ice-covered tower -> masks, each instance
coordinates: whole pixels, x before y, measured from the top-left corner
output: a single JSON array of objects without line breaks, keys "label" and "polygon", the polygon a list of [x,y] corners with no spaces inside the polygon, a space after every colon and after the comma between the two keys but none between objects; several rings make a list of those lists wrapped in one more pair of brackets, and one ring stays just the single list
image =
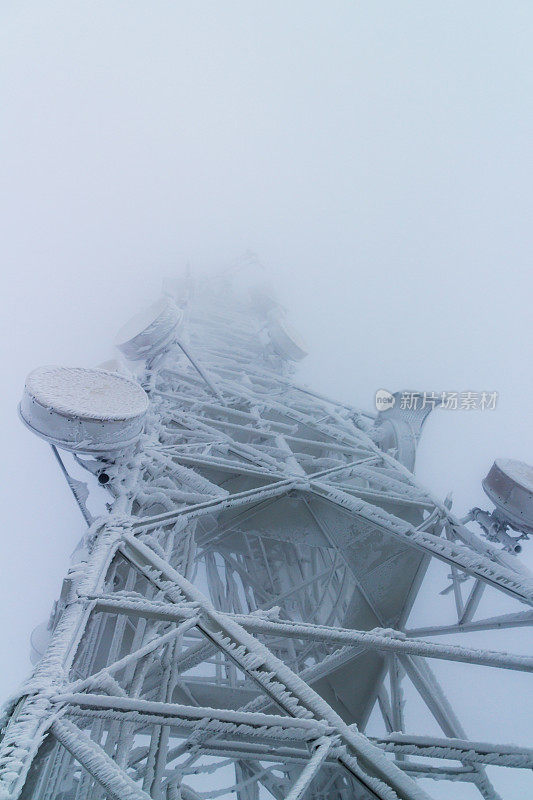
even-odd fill
[{"label": "ice-covered tower", "polygon": [[[486,775],[485,765],[532,767],[532,752],[524,748],[469,741],[430,664],[436,658],[513,670],[532,671],[533,658],[439,643],[438,634],[530,624],[529,610],[490,619],[474,619],[485,586],[531,606],[533,586],[516,560],[463,523],[415,482],[411,471],[424,414],[403,415],[397,406],[374,417],[296,384],[292,367],[306,352],[274,297],[264,288],[240,298],[223,278],[166,282],[164,298],[124,328],[116,340],[121,357],[103,370],[42,368],[29,376],[19,412],[27,425],[50,443],[88,524],[50,620],[33,636],[35,672],[6,708],[0,752],[0,800],[179,800],[218,798],[241,800],[423,799],[429,796],[418,778],[467,781],[487,799],[497,797]],[[431,559],[446,563],[458,618],[446,626],[407,630],[408,618]],[[411,682],[441,729],[440,737],[405,729],[402,680]],[[370,714],[381,717],[381,735],[367,733]]]}]

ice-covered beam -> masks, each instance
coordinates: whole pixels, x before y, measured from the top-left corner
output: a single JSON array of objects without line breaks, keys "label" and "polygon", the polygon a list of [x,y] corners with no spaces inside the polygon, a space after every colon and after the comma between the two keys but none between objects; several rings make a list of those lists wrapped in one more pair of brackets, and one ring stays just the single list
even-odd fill
[{"label": "ice-covered beam", "polygon": [[[176,521],[181,517],[193,519],[202,515],[259,502],[272,497],[280,497],[295,488],[308,489],[308,481],[314,481],[318,487],[320,480],[345,473],[349,474],[351,470],[374,459],[374,455],[366,458],[358,458],[349,463],[312,473],[306,477],[298,476],[292,476],[257,488],[219,497],[159,514],[132,520],[132,527],[134,531],[147,530]],[[340,491],[324,482],[326,490],[335,493]],[[343,493],[349,499],[353,499],[349,494]],[[366,504],[370,510],[376,507]]]},{"label": "ice-covered beam", "polygon": [[301,638],[316,641],[329,642],[341,645],[363,645],[372,649],[390,652],[396,652],[494,667],[499,667],[528,672],[533,672],[533,657],[472,648],[406,639],[403,633],[390,629],[376,629],[372,631],[362,631],[286,621],[278,622],[254,614],[250,615],[234,615],[234,619],[250,632]]},{"label": "ice-covered beam", "polygon": [[527,611],[523,611],[479,620],[460,623],[455,623],[451,625],[429,626],[412,629],[406,629],[405,632],[409,637],[421,636],[443,635],[451,633],[460,633],[502,629],[506,629],[516,627],[528,627],[533,625],[533,612]]},{"label": "ice-covered beam", "polygon": [[288,793],[286,795],[285,800],[302,800],[309,786],[327,757],[333,743],[332,738],[324,737],[316,743],[316,749]]},{"label": "ice-covered beam", "polygon": [[320,481],[312,480],[312,491],[317,495],[359,518],[364,520],[377,529],[394,537],[405,543],[459,569],[520,601],[533,607],[533,580],[525,576],[521,576],[484,555],[468,548],[464,545],[449,541],[424,531],[418,530],[411,524],[400,518],[332,486]]},{"label": "ice-covered beam", "polygon": [[[526,672],[533,672],[533,657],[524,655],[451,645],[439,644],[406,638],[407,634],[391,629],[375,629],[371,631],[363,631],[297,622],[271,620],[259,614],[237,615],[228,614],[229,618],[233,619],[251,633],[289,637],[334,644],[342,646],[362,646],[387,652],[407,653],[426,657],[508,669]],[[111,596],[99,597],[95,606],[98,610],[172,622],[178,622],[195,616],[192,609],[178,607],[174,604],[154,603],[148,600],[122,599]]]},{"label": "ice-covered beam", "polygon": [[53,735],[71,754],[100,784],[113,800],[150,800],[150,796],[123,771],[96,742],[89,738],[85,732],[67,719],[59,718],[52,723],[50,730]]},{"label": "ice-covered beam", "polygon": [[174,522],[181,517],[194,518],[217,511],[244,506],[271,498],[284,495],[299,483],[292,478],[278,481],[269,485],[249,490],[191,505],[172,511],[136,519],[132,523],[132,527],[135,531],[146,530]]},{"label": "ice-covered beam", "polygon": [[[182,408],[183,403],[193,406],[195,411],[202,410],[206,410],[252,423],[257,424],[257,417],[250,413],[227,406],[214,404],[201,399],[194,396],[174,391],[171,393],[156,389],[154,393],[171,401],[175,401],[179,408]],[[297,426],[279,422],[264,417],[263,421],[270,426],[272,430],[284,432],[295,432]],[[207,419],[202,416],[201,419],[205,419],[209,422],[214,422],[221,424],[225,421],[214,419]]]},{"label": "ice-covered beam", "polygon": [[227,616],[218,612],[201,592],[168,564],[134,536],[126,532],[121,546],[122,553],[169,596],[174,592],[197,604],[203,617],[198,626],[205,636],[224,652],[268,694],[274,702],[292,716],[322,720],[330,725],[347,749],[346,756],[339,757],[340,763],[360,781],[372,787],[377,797],[383,800],[392,800],[394,793],[402,800],[429,800],[426,792],[387,758],[361,733],[350,728],[332,708],[306,683],[263,645]]},{"label": "ice-covered beam", "polygon": [[259,730],[273,728],[289,732],[298,738],[313,739],[326,735],[329,731],[326,723],[313,719],[284,716],[216,708],[150,701],[136,698],[101,695],[80,692],[71,694],[61,693],[52,697],[52,702],[61,705],[65,704],[85,709],[101,711],[105,717],[107,712],[117,712],[117,715],[134,715],[139,721],[150,720],[156,724],[172,725],[172,721],[197,723],[203,720],[206,725],[209,721],[228,726],[240,725]]},{"label": "ice-covered beam", "polygon": [[116,673],[154,652],[157,648],[162,648],[170,643],[172,643],[179,637],[195,626],[198,620],[197,615],[182,621],[175,628],[163,635],[155,636],[141,647],[129,653],[125,656],[111,663],[94,674],[84,679],[80,679],[67,686],[65,690],[69,694],[73,691],[79,692],[98,683],[101,679]]},{"label": "ice-covered beam", "polygon": [[511,767],[529,769],[533,768],[533,749],[513,745],[488,743],[456,738],[443,738],[427,736],[416,736],[409,734],[394,732],[385,737],[373,737],[373,741],[388,752],[407,755],[456,760],[506,767]]},{"label": "ice-covered beam", "polygon": [[[20,699],[8,719],[0,744],[0,796],[18,797],[30,765],[52,721],[51,708],[49,698],[51,687],[60,687],[70,668],[90,613],[90,603],[80,602],[69,602],[78,595],[85,596],[102,592],[107,571],[114,556],[127,519],[110,518],[106,527],[96,522],[92,531],[95,538],[94,545],[88,561],[73,567],[68,574],[65,583],[68,601],[56,627],[53,638],[43,658],[38,664],[29,682],[23,687]],[[131,481],[136,476],[132,471]]]},{"label": "ice-covered beam", "polygon": [[161,445],[156,449],[172,457],[172,459],[181,464],[195,467],[206,468],[239,475],[249,475],[261,478],[272,478],[275,474],[272,470],[262,469],[249,463],[240,462],[235,460],[225,459],[211,456],[195,455],[179,452],[173,452],[172,445],[167,446]]},{"label": "ice-covered beam", "polygon": [[305,478],[292,476],[285,479],[276,481],[267,485],[232,494],[219,497],[164,513],[132,520],[132,528],[136,531],[149,529],[177,521],[181,517],[186,517],[191,519],[210,513],[247,505],[271,498],[281,496],[297,487],[306,488],[308,480],[315,479],[315,480],[347,472],[368,460],[368,458],[355,460],[350,463],[313,473]]}]

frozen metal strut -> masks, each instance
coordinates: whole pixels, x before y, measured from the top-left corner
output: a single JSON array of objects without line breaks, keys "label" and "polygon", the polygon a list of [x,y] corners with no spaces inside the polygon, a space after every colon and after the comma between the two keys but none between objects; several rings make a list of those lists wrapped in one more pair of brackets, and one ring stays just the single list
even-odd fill
[{"label": "frozen metal strut", "polygon": [[[50,443],[87,524],[51,618],[33,634],[35,670],[17,695],[5,705],[0,749],[0,800],[206,800],[210,798],[297,800],[428,800],[419,778],[469,782],[488,800],[497,798],[485,766],[532,768],[533,750],[512,745],[470,741],[429,664],[438,659],[526,672],[533,672],[533,657],[433,641],[439,634],[529,625],[532,615],[533,582],[517,559],[471,529],[475,514],[462,521],[415,482],[411,469],[424,417],[364,413],[298,385],[293,378],[294,365],[306,352],[272,295],[263,288],[241,297],[223,277],[166,282],[164,298],[124,328],[116,340],[121,359],[96,370],[42,367],[29,375],[19,413],[26,425]],[[408,618],[432,558],[449,568],[457,619],[448,625],[409,630]],[[402,681],[410,681],[443,733],[437,738],[406,730]],[[485,588],[513,597],[518,611],[486,619],[476,617]],[[380,714],[382,736],[365,734],[371,713]]]}]

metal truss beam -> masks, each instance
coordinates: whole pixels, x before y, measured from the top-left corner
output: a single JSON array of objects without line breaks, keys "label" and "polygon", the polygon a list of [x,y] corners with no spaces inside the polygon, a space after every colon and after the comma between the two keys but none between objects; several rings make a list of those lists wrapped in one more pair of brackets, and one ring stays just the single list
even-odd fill
[{"label": "metal truss beam", "polygon": [[65,719],[58,719],[51,723],[51,733],[80,764],[100,783],[112,800],[150,800],[150,796],[145,792],[121,769],[117,765],[99,745],[73,723]]},{"label": "metal truss beam", "polygon": [[372,525],[377,529],[391,535],[405,543],[453,566],[522,602],[533,607],[533,580],[523,577],[482,555],[466,548],[464,545],[455,543],[417,529],[403,520],[325,483],[312,480],[312,491],[317,495]]},{"label": "metal truss beam", "polygon": [[53,704],[74,706],[78,708],[95,710],[99,715],[117,718],[129,715],[134,720],[151,724],[172,725],[174,720],[180,724],[192,724],[204,720],[207,727],[210,722],[214,723],[214,729],[222,732],[225,726],[231,729],[235,726],[246,726],[251,729],[257,729],[263,732],[267,729],[274,729],[276,738],[283,738],[282,734],[286,733],[305,740],[311,738],[315,739],[325,735],[329,732],[327,725],[313,719],[300,718],[263,714],[258,712],[235,711],[228,709],[220,709],[171,703],[154,702],[136,698],[92,694],[88,693],[72,693],[62,692],[50,698]]},{"label": "metal truss beam", "polygon": [[409,734],[394,732],[385,737],[372,737],[372,741],[387,751],[392,753],[433,758],[449,759],[495,766],[529,769],[533,768],[533,749],[504,744],[485,743],[456,738],[442,738],[427,736],[414,736]]},{"label": "metal truss beam", "polygon": [[284,800],[302,800],[306,791],[327,757],[333,744],[333,740],[327,737],[323,737],[316,742],[316,749],[308,762],[286,796]]},{"label": "metal truss beam", "polygon": [[[393,629],[375,629],[371,631],[363,631],[288,621],[278,621],[266,618],[259,614],[227,614],[231,618],[251,633],[295,638],[344,646],[355,646],[389,652],[405,653],[433,658],[509,669],[526,672],[533,672],[533,657],[452,645],[445,645],[405,638],[406,634]],[[95,605],[97,610],[155,619],[172,622],[177,622],[194,617],[194,610],[176,608],[173,604],[151,603],[140,597],[138,600],[123,600],[115,598],[111,595],[98,598]]]},{"label": "metal truss beam", "polygon": [[451,633],[460,633],[504,629],[519,627],[529,627],[533,625],[533,612],[527,611],[523,611],[479,620],[448,625],[433,626],[429,626],[405,630],[405,634],[410,637],[422,636],[445,635]]},{"label": "metal truss beam", "polygon": [[[193,800],[225,793],[243,800],[258,800],[265,790],[277,800],[429,800],[416,778],[472,782],[487,800],[498,800],[484,766],[530,768],[533,756],[527,748],[467,741],[459,720],[425,659],[532,672],[533,657],[418,638],[522,626],[533,622],[533,611],[474,619],[486,585],[533,606],[533,582],[516,561],[481,539],[419,485],[403,465],[379,448],[373,417],[293,383],[291,363],[259,331],[267,319],[229,294],[221,305],[218,285],[198,304],[192,290],[183,305],[184,330],[148,359],[139,378],[151,399],[145,434],[137,445],[104,461],[97,455],[75,461],[91,473],[88,485],[105,470],[109,514],[89,527],[64,583],[49,649],[9,710],[0,749],[0,800],[51,800],[64,794],[79,800]],[[431,557],[451,566],[457,623],[400,631],[404,627]],[[442,730],[441,738],[405,734],[403,679],[408,677]],[[388,733],[376,739],[365,735],[352,722],[355,718],[363,728],[376,698]],[[88,524],[93,520],[85,504],[85,484],[70,476],[61,459],[60,465]],[[225,783],[196,792],[182,781],[192,774]],[[475,577],[469,595],[464,597],[463,575]],[[195,581],[209,592],[212,602],[193,585]],[[390,699],[383,682],[390,673]]]},{"label": "metal truss beam", "polygon": [[293,476],[256,488],[212,499],[160,514],[151,516],[131,519],[132,528],[136,531],[147,530],[177,521],[180,517],[186,517],[192,519],[205,514],[250,504],[272,497],[279,497],[298,487],[306,488],[311,479],[330,477],[340,473],[349,473],[351,469],[367,461],[368,457],[328,469],[319,471],[307,476]]},{"label": "metal truss beam", "polygon": [[215,610],[207,598],[166,562],[132,535],[125,531],[121,547],[122,553],[169,596],[173,593],[169,588],[169,583],[174,585],[181,598],[197,604],[205,618],[197,625],[207,638],[223,651],[267,693],[277,705],[293,716],[314,716],[327,722],[347,749],[347,753],[339,758],[339,762],[379,798],[391,800],[391,788],[401,800],[429,800],[424,790],[380,753],[363,734],[348,727],[334,710],[306,683],[233,620]]}]

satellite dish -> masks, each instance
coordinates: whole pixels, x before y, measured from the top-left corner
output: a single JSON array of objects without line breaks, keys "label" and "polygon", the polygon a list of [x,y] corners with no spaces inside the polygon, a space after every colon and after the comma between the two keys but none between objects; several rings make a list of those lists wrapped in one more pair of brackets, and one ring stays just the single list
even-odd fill
[{"label": "satellite dish", "polygon": [[400,392],[391,393],[381,388],[376,394],[376,406],[385,410],[379,410],[375,423],[378,446],[384,451],[394,450],[396,453],[395,457],[411,471],[414,471],[417,448],[425,422],[434,406],[440,405],[440,400],[425,405],[418,408],[416,403],[410,408],[402,408],[401,397],[405,394],[417,394],[412,392]]},{"label": "satellite dish", "polygon": [[52,637],[52,632],[48,626],[48,622],[44,621],[34,628],[30,636],[30,658],[32,665],[36,665],[42,658]]},{"label": "satellite dish", "polygon": [[98,369],[74,368],[46,366],[35,369],[28,375],[19,409],[22,420],[34,433],[60,448],[83,453],[101,453],[123,449],[135,442],[141,433],[149,402],[145,391],[135,382],[121,375]]},{"label": "satellite dish", "polygon": [[183,314],[172,299],[168,296],[164,296],[144,311],[136,315],[119,330],[114,343],[128,360],[146,360],[161,352],[172,340],[176,330],[182,322]]},{"label": "satellite dish", "polygon": [[492,466],[487,476],[482,482],[484,491],[496,507],[498,516],[513,528],[517,530],[533,534],[533,467],[521,461],[509,459],[497,459]]},{"label": "satellite dish", "polygon": [[271,317],[269,321],[269,329],[270,339],[274,348],[278,354],[284,358],[294,361],[299,361],[306,357],[307,351],[303,342],[298,334],[286,320],[282,317]]}]

